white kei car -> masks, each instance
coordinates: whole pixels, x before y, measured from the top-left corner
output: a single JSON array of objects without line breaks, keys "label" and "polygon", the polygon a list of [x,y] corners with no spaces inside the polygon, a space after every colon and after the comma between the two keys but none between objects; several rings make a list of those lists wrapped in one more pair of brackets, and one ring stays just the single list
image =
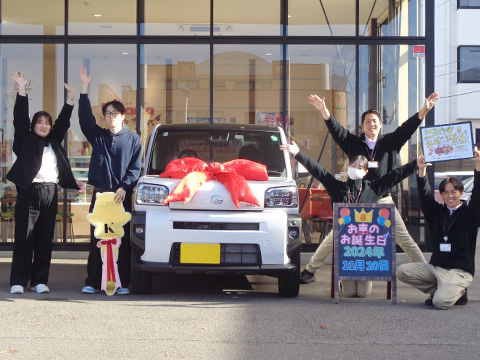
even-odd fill
[{"label": "white kei car", "polygon": [[[131,292],[136,293],[147,293],[151,291],[152,275],[163,273],[188,274],[221,274],[266,275],[278,278],[278,290],[280,295],[286,297],[296,297],[299,291],[301,236],[301,218],[298,212],[298,192],[292,173],[289,156],[279,149],[279,145],[288,142],[281,127],[232,124],[194,124],[157,125],[148,142],[144,169],[135,190],[131,226],[132,265]],[[240,202],[240,209],[235,206],[227,189],[220,181],[212,180],[204,183],[189,202],[171,202],[167,205],[161,205],[181,179],[159,177],[171,160],[185,156],[199,158],[207,163],[216,162],[222,163],[239,158],[251,160],[265,165],[268,173],[268,181],[246,181],[261,206]]]}]

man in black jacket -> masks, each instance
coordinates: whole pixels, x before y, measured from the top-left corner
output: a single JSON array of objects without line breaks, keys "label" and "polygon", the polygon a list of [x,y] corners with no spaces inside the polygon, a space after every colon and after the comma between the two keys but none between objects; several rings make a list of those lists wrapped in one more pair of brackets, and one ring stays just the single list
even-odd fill
[{"label": "man in black jacket", "polygon": [[[330,113],[325,104],[325,99],[312,94],[307,101],[321,112],[326,125],[334,140],[350,159],[357,155],[364,155],[368,160],[368,173],[365,179],[372,180],[377,179],[396,168],[397,154],[406,142],[410,139],[422,122],[426,115],[433,107],[438,99],[438,94],[434,93],[425,99],[423,108],[391,133],[385,134],[380,133],[382,126],[380,115],[376,110],[369,110],[362,114],[361,126],[364,134],[357,136],[351,133],[340,124]],[[420,249],[407,230],[399,211],[395,208],[395,227],[397,244],[403,249],[412,262],[426,262]],[[314,273],[324,262],[329,253],[328,248],[332,244],[334,232],[330,232],[312,257],[301,275],[301,283],[307,283],[315,281]],[[389,190],[379,199],[378,203],[385,204],[394,204]]]},{"label": "man in black jacket", "polygon": [[[395,169],[386,174],[381,177],[371,181],[365,179],[368,172],[368,162],[367,158],[361,155],[356,155],[349,159],[348,178],[346,182],[338,180],[331,174],[326,171],[321,165],[300,151],[297,145],[292,141],[291,145],[280,145],[280,149],[294,155],[296,160],[302,164],[309,172],[313,176],[322,183],[330,197],[333,207],[333,203],[377,203],[379,198],[393,186],[413,173],[417,167],[415,160],[401,167]],[[341,281],[341,290],[344,295],[348,297],[366,297],[371,293],[372,281]],[[322,252],[328,255],[333,252],[333,241],[323,245]]]},{"label": "man in black jacket", "polygon": [[430,295],[425,304],[434,306],[439,309],[448,309],[460,299],[473,279],[475,267],[475,253],[477,233],[480,222],[480,153],[475,146],[474,151],[475,168],[474,183],[471,199],[467,202],[462,201],[463,191],[463,183],[455,177],[450,177],[443,180],[438,189],[445,204],[440,204],[435,201],[433,192],[426,177],[426,167],[432,164],[426,163],[424,157],[420,156],[418,160],[419,171],[417,179],[420,206],[431,231],[431,235],[433,246],[432,256],[429,264],[423,263],[411,263],[401,265],[397,271],[398,279],[413,286]]}]

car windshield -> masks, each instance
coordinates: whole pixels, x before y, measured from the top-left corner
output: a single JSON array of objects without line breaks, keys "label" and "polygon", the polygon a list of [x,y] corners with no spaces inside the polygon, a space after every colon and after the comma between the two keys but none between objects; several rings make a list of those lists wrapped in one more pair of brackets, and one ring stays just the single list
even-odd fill
[{"label": "car windshield", "polygon": [[278,132],[258,131],[197,130],[179,130],[173,129],[168,131],[160,129],[156,137],[149,165],[147,170],[149,175],[157,175],[163,172],[167,164],[172,160],[185,157],[196,157],[208,163],[215,162],[223,163],[235,159],[247,159],[266,165],[269,176],[276,177],[286,176],[286,170],[284,156],[279,148],[280,137]]},{"label": "car windshield", "polygon": [[473,183],[474,177],[470,177],[462,181],[464,185],[464,192],[472,193]]}]

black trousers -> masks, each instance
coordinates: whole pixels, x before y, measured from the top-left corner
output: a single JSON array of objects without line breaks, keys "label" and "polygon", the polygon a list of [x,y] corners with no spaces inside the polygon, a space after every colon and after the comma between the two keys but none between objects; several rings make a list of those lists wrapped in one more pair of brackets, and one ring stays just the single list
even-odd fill
[{"label": "black trousers", "polygon": [[[98,290],[101,288],[102,268],[102,261],[100,251],[96,244],[99,240],[94,235],[94,227],[91,225],[90,234],[91,238],[87,266],[87,277],[85,281],[85,286],[90,286]],[[128,288],[130,284],[131,251],[130,242],[130,222],[129,222],[123,226],[125,234],[121,240],[121,245],[119,249],[117,262],[120,279],[123,288]],[[132,192],[127,192],[123,204],[125,211],[130,213],[132,210]],[[94,190],[91,203],[88,213],[92,213],[96,199],[96,194],[103,191]]]},{"label": "black trousers", "polygon": [[32,183],[28,190],[17,188],[17,200],[15,208],[15,238],[11,269],[10,285],[20,285],[26,287],[29,281],[31,286],[48,283],[49,271],[51,261],[52,247],[58,203],[57,196],[57,185],[52,183]]}]

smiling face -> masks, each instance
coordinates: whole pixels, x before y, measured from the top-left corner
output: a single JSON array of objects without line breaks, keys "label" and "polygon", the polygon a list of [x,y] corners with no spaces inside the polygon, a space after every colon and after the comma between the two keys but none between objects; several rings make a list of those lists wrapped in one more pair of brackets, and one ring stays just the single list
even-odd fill
[{"label": "smiling face", "polygon": [[448,207],[453,208],[457,207],[461,202],[461,198],[463,195],[463,191],[457,190],[452,182],[449,182],[445,184],[445,188],[443,192],[441,192],[441,196],[444,202]]},{"label": "smiling face", "polygon": [[373,113],[371,113],[366,115],[363,122],[361,126],[364,132],[367,137],[373,140],[374,139],[379,135],[382,125],[382,123],[377,115]]},{"label": "smiling face", "polygon": [[41,115],[42,116],[39,116],[34,125],[33,130],[35,134],[43,138],[47,136],[50,132],[52,128],[51,124],[45,116]]}]

